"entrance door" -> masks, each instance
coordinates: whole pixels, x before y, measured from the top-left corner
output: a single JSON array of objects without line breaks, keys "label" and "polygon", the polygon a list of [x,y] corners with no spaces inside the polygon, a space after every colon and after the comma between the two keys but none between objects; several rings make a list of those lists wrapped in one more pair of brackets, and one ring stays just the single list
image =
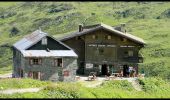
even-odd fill
[{"label": "entrance door", "polygon": [[23,69],[19,68],[18,71],[19,76],[22,77],[23,77]]},{"label": "entrance door", "polygon": [[124,77],[128,77],[129,75],[129,69],[128,65],[123,65],[123,75]]},{"label": "entrance door", "polygon": [[102,66],[102,75],[107,75],[108,69],[107,70],[107,65],[105,64],[103,65]]},{"label": "entrance door", "polygon": [[21,68],[20,73],[21,71],[20,76],[23,77],[23,69],[22,70]]},{"label": "entrance door", "polygon": [[39,73],[37,72],[33,72],[33,79],[39,79]]}]

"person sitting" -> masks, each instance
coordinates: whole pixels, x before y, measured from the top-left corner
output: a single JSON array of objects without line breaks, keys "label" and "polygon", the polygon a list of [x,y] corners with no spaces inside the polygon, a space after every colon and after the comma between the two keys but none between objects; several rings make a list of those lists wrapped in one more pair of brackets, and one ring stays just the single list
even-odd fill
[{"label": "person sitting", "polygon": [[134,68],[132,71],[132,77],[135,77],[136,72]]},{"label": "person sitting", "polygon": [[96,76],[94,72],[91,72],[88,77],[88,80],[95,80],[96,78]]},{"label": "person sitting", "polygon": [[95,80],[96,78],[96,76],[94,72],[92,75],[92,79],[90,80]]},{"label": "person sitting", "polygon": [[123,77],[123,70],[120,70],[120,72],[119,77]]},{"label": "person sitting", "polygon": [[112,75],[109,73],[108,72],[105,76],[106,79],[109,80],[109,77]]}]

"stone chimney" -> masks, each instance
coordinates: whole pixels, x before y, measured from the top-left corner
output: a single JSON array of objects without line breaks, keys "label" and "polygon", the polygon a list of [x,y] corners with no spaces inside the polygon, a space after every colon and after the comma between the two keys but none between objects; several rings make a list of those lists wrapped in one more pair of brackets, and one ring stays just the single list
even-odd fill
[{"label": "stone chimney", "polygon": [[126,23],[121,23],[121,32],[126,33],[125,24]]},{"label": "stone chimney", "polygon": [[79,32],[83,31],[83,25],[81,24],[79,24]]}]

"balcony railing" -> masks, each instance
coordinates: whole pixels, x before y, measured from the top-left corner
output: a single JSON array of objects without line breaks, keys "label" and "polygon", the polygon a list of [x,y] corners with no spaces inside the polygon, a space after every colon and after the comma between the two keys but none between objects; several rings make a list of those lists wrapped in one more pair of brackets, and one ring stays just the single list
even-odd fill
[{"label": "balcony railing", "polygon": [[143,63],[143,57],[123,57],[122,61],[123,60],[124,61],[137,63]]}]

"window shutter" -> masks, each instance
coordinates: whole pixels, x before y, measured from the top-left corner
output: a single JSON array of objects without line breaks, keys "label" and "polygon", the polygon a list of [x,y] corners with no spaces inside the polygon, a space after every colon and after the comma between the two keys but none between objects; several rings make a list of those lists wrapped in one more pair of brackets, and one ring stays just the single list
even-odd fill
[{"label": "window shutter", "polygon": [[40,77],[41,73],[39,71],[38,73],[38,79],[40,79]]},{"label": "window shutter", "polygon": [[54,62],[55,66],[58,66],[58,62],[56,58],[55,60],[55,64]]},{"label": "window shutter", "polygon": [[33,59],[30,59],[30,64],[33,65]]},{"label": "window shutter", "polygon": [[69,76],[69,71],[64,71],[64,76]]},{"label": "window shutter", "polygon": [[42,59],[38,59],[38,64],[42,64]]},{"label": "window shutter", "polygon": [[55,59],[51,62],[53,67],[54,65],[55,67]]}]

